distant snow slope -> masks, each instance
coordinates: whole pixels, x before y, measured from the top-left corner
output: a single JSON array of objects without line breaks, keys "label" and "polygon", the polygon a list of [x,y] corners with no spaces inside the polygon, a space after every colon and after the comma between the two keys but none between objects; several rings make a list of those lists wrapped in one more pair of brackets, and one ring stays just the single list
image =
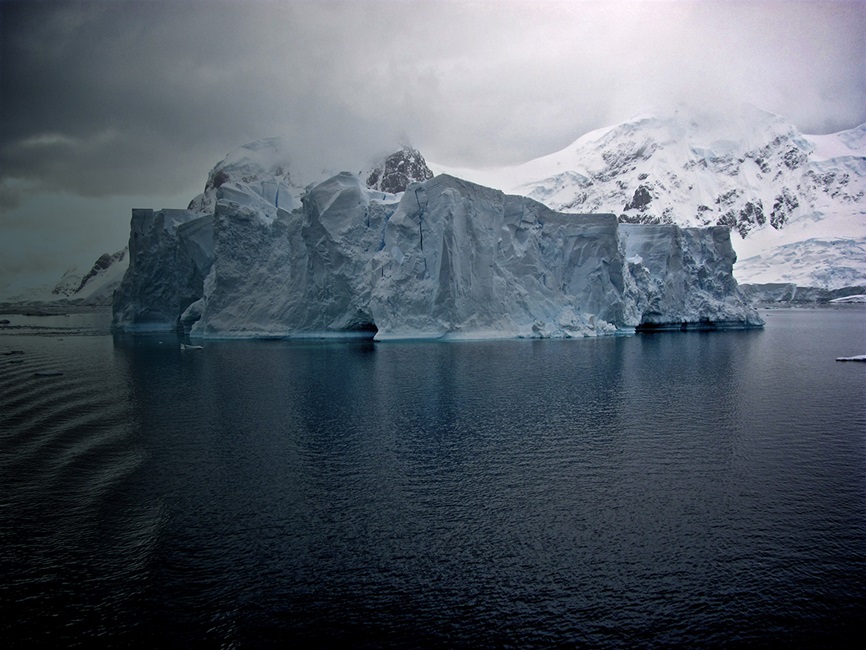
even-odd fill
[{"label": "distant snow slope", "polygon": [[68,296],[70,303],[75,304],[102,306],[108,306],[112,304],[113,294],[118,287],[129,265],[129,257],[127,247],[113,254],[104,254],[98,258],[91,269],[81,280],[76,290]]},{"label": "distant snow slope", "polygon": [[723,225],[732,228],[738,257],[735,273],[739,282],[793,282],[832,289],[866,282],[866,125],[832,135],[805,135],[781,117],[747,105],[735,114],[716,116],[681,109],[670,114],[644,115],[623,123],[589,132],[561,151],[516,166],[482,170],[451,168],[431,163],[434,172],[452,174],[509,192],[531,197],[556,210],[568,212],[614,212],[623,223],[673,223],[683,226]]},{"label": "distant snow slope", "polygon": [[50,303],[60,306],[67,305],[94,307],[106,307],[112,304],[114,291],[119,285],[129,265],[129,257],[126,247],[112,254],[106,253],[100,256],[86,274],[81,275],[76,268],[68,269],[54,286],[39,287],[16,291],[0,291],[0,302],[8,304],[35,305]]}]

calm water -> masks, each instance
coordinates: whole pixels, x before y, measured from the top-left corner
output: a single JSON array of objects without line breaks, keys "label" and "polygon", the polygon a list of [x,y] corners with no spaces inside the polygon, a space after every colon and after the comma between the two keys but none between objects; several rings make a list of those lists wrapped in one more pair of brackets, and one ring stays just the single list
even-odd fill
[{"label": "calm water", "polygon": [[660,334],[595,340],[393,344],[248,342],[211,343],[203,351],[181,351],[170,337],[113,338],[104,334],[104,319],[11,317],[0,338],[0,357],[0,638],[4,645],[149,644],[267,647],[288,640],[363,647],[699,646],[842,642],[866,628],[866,364],[835,362],[835,357],[866,353],[866,309],[770,311],[764,331]]}]

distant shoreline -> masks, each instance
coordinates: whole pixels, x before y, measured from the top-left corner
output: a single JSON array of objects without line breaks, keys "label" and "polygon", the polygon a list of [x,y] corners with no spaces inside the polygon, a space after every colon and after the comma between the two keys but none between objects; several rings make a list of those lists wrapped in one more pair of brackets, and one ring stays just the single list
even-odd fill
[{"label": "distant shoreline", "polygon": [[0,314],[7,315],[38,316],[55,316],[69,314],[93,313],[102,312],[110,312],[112,309],[111,305],[87,305],[65,304],[61,302],[35,302],[0,303]]}]

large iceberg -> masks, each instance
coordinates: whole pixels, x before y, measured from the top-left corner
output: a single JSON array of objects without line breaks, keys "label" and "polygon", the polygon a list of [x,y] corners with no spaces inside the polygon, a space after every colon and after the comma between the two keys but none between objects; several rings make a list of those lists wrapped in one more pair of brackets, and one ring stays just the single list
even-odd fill
[{"label": "large iceberg", "polygon": [[[641,328],[748,327],[763,323],[741,292],[731,272],[736,257],[726,227],[684,228],[674,225],[621,225],[614,214],[564,214],[526,197],[511,195],[444,174],[430,179],[382,189],[381,181],[369,187],[362,175],[344,172],[298,192],[299,202],[278,202],[277,192],[263,192],[260,177],[252,190],[225,180],[187,210],[133,210],[129,248],[130,266],[114,299],[114,327],[119,330],[177,329],[195,338],[372,336],[379,340],[417,338],[574,337],[630,332]],[[425,179],[430,174],[422,170],[414,178]]]}]

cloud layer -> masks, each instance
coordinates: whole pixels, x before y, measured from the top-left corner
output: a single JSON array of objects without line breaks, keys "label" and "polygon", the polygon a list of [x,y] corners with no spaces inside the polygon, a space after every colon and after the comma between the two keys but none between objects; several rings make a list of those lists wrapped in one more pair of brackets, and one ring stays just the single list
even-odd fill
[{"label": "cloud layer", "polygon": [[680,102],[720,108],[746,100],[790,118],[805,132],[826,132],[852,127],[866,120],[866,3],[801,1],[476,2],[265,2],[138,1],[118,2],[18,2],[0,1],[0,207],[6,227],[10,213],[44,194],[95,197],[195,194],[210,167],[231,149],[253,139],[284,133],[297,142],[297,159],[307,165],[360,164],[398,140],[408,138],[430,158],[450,165],[487,165],[518,162],[559,149],[587,131],[625,118],[650,106],[669,106]]}]

